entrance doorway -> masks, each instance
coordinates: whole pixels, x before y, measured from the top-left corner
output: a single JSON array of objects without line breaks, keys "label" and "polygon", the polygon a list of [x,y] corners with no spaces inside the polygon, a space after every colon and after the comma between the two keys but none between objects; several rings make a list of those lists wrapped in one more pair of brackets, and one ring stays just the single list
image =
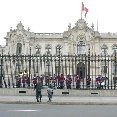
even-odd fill
[{"label": "entrance doorway", "polygon": [[79,77],[82,79],[85,78],[85,64],[82,62],[81,62],[77,64],[77,69],[76,74],[80,76]]}]

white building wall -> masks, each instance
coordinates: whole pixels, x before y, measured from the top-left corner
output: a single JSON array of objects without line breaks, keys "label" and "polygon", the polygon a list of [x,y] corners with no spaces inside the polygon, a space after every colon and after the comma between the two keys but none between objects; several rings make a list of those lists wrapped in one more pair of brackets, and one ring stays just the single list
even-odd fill
[{"label": "white building wall", "polygon": [[[94,29],[87,26],[87,24],[83,19],[79,19],[74,27],[69,29],[69,30],[62,33],[36,33],[25,30],[24,27],[21,22],[18,24],[16,29],[12,30],[11,29],[9,33],[8,31],[6,38],[5,36],[6,41],[6,45],[4,48],[0,47],[0,53],[3,48],[5,52],[3,53],[8,54],[9,52],[12,56],[12,54],[16,54],[17,43],[21,43],[22,45],[22,54],[26,55],[30,54],[30,46],[31,48],[31,54],[36,54],[36,47],[38,44],[41,48],[41,53],[42,55],[46,53],[46,51],[45,49],[48,44],[51,45],[52,49],[51,54],[54,55],[56,54],[56,47],[57,45],[61,45],[62,47],[62,53],[63,55],[74,54],[72,55],[77,54],[77,45],[79,41],[81,41],[85,42],[86,52],[87,54],[90,47],[90,54],[101,54],[101,48],[103,44],[107,45],[108,49],[108,53],[109,55],[113,53],[112,48],[113,45],[117,43],[117,34],[113,33],[99,33],[98,31],[94,31]],[[45,72],[45,67],[43,62],[42,65],[42,70],[41,70],[44,75]],[[98,70],[96,74],[100,74],[101,72],[102,71]],[[69,71],[68,68],[67,71]],[[96,68],[98,69],[100,68]],[[65,72],[65,69],[64,70]]]}]

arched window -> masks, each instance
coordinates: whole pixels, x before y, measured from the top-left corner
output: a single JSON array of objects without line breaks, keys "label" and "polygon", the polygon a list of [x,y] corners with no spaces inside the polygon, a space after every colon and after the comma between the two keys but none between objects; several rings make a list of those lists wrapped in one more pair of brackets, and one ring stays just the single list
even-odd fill
[{"label": "arched window", "polygon": [[18,55],[22,53],[22,44],[21,43],[17,43],[16,54]]},{"label": "arched window", "polygon": [[107,45],[103,44],[101,48],[101,54],[103,55],[107,55],[107,51],[108,49]]},{"label": "arched window", "polygon": [[77,45],[77,53],[80,54],[85,54],[86,50],[85,49],[85,43],[83,41],[79,41],[79,43]]},{"label": "arched window", "polygon": [[36,54],[39,55],[41,54],[41,46],[37,45],[36,48]]},{"label": "arched window", "polygon": [[117,54],[117,45],[115,43],[112,47],[113,53]]},{"label": "arched window", "polygon": [[52,47],[50,46],[52,45],[47,45],[45,49],[46,49],[46,54],[51,54]]},{"label": "arched window", "polygon": [[107,45],[103,44],[101,48],[101,52],[102,58],[105,60],[101,61],[101,73],[103,74],[107,74],[108,66],[109,65],[105,62],[107,61],[103,61],[106,60],[107,51],[108,49]]},{"label": "arched window", "polygon": [[62,49],[61,45],[57,45],[56,48],[56,55],[62,54],[61,53],[61,47]]}]

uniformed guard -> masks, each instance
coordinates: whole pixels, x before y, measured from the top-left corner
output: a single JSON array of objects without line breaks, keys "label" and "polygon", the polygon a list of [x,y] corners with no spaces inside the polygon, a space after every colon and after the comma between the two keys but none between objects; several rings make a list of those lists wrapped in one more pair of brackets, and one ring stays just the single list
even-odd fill
[{"label": "uniformed guard", "polygon": [[80,81],[81,83],[80,78],[78,74],[75,78],[76,85],[76,89],[80,89]]}]

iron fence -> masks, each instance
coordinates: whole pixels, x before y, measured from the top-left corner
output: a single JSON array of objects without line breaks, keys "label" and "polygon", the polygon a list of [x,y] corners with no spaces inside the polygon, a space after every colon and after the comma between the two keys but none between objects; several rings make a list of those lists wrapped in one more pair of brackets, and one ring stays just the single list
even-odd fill
[{"label": "iron fence", "polygon": [[[48,54],[40,55],[33,55],[32,56],[31,51],[29,55],[6,55],[2,53],[0,56],[0,87],[14,87],[12,88],[19,87],[33,87],[35,80],[35,79],[42,78],[43,85],[47,85],[47,86],[53,83],[55,87],[60,88],[60,83],[61,77],[63,77],[64,85],[63,83],[63,88],[68,88],[89,89],[116,89],[117,71],[117,59],[116,54],[108,55],[102,55],[90,54],[90,51],[88,54],[78,55],[61,55],[63,54],[55,55]],[[68,82],[71,87],[68,87]]]}]

